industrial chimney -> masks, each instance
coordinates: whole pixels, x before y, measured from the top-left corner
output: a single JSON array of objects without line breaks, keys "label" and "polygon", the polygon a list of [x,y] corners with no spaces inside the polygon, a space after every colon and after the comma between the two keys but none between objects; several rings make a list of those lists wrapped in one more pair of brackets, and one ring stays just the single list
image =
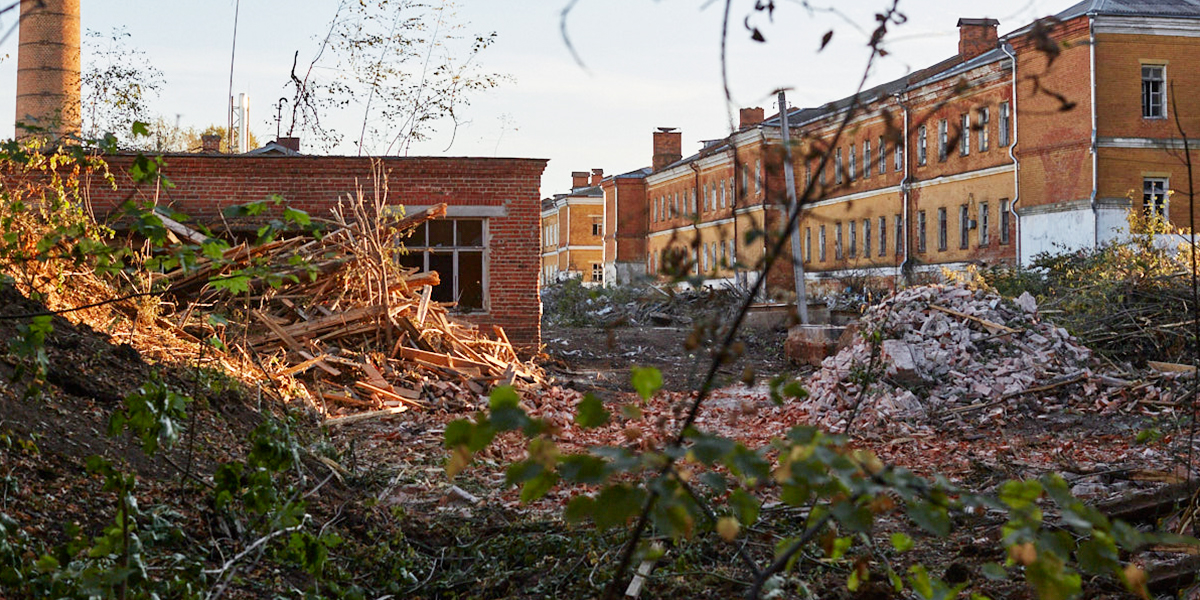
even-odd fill
[{"label": "industrial chimney", "polygon": [[17,138],[30,136],[27,126],[44,129],[47,135],[56,138],[79,134],[81,127],[81,71],[80,0],[21,0],[17,67],[16,106]]}]

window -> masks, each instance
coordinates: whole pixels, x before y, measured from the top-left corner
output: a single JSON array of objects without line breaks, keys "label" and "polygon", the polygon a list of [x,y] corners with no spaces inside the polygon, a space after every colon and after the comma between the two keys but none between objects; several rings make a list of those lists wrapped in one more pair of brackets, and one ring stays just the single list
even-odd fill
[{"label": "window", "polygon": [[965,249],[969,247],[969,231],[970,227],[969,208],[969,204],[961,204],[959,214],[960,238],[960,248]]},{"label": "window", "polygon": [[602,222],[598,219],[594,219],[592,223],[592,236],[602,236]]},{"label": "window", "polygon": [[927,162],[927,130],[925,124],[918,127],[918,139],[917,143],[918,149],[918,165],[925,165]]},{"label": "window", "polygon": [[843,164],[842,149],[837,147],[835,155],[835,183],[839,185],[843,183]]},{"label": "window", "polygon": [[657,222],[658,218],[658,200],[653,198],[651,205],[651,222]]},{"label": "window", "polygon": [[819,229],[818,244],[818,251],[819,261],[823,262],[826,261],[827,256],[826,249],[826,229],[825,225],[820,225]]},{"label": "window", "polygon": [[844,256],[843,247],[842,223],[838,222],[835,225],[835,259],[841,260]]},{"label": "window", "polygon": [[[903,227],[904,225],[901,214],[894,214],[895,246],[895,255],[899,256],[902,252],[902,248],[904,236]],[[924,217],[922,213],[920,217],[921,221],[921,231],[924,232]],[[922,239],[920,251],[924,251],[924,242]]]},{"label": "window", "polygon": [[1168,191],[1169,187],[1167,178],[1144,178],[1143,183],[1143,206],[1146,216],[1157,216],[1165,219],[1169,219],[1168,204]]},{"label": "window", "polygon": [[998,141],[998,145],[1002,148],[1010,146],[1010,123],[1011,117],[1010,110],[1010,106],[1008,102],[1001,102],[999,106]]},{"label": "window", "polygon": [[863,254],[864,258],[869,258],[871,254],[872,243],[871,234],[871,219],[864,219],[862,223],[863,233]]},{"label": "window", "polygon": [[702,187],[702,197],[703,211],[708,212],[710,209],[708,190],[708,185],[706,182]]},{"label": "window", "polygon": [[696,188],[690,188],[687,193],[688,193],[689,206],[690,210],[689,214],[693,215],[697,213],[698,205],[697,197],[697,192]]},{"label": "window", "polygon": [[761,161],[756,159],[755,166],[755,192],[756,194],[760,193],[762,187],[763,181],[763,175],[761,167]]},{"label": "window", "polygon": [[[723,266],[728,267],[730,263],[728,258],[727,249],[727,243],[728,242],[724,241],[719,242],[720,248],[721,262]],[[729,243],[732,244],[731,240]]]},{"label": "window", "polygon": [[458,309],[465,311],[485,309],[485,270],[484,257],[486,233],[485,219],[439,219],[420,225],[409,238],[403,240],[407,253],[400,256],[399,261],[402,266],[427,271],[438,271],[441,283],[433,287],[431,299],[438,302],[456,302]]},{"label": "window", "polygon": [[855,145],[851,144],[849,148],[849,168],[848,177],[849,181],[854,181],[857,176],[857,157]]},{"label": "window", "polygon": [[938,209],[938,251],[946,251],[948,247],[948,218],[945,206]]},{"label": "window", "polygon": [[970,150],[970,130],[971,126],[969,113],[962,113],[960,121],[960,129],[959,150],[960,156],[965,156],[969,154]]},{"label": "window", "polygon": [[810,163],[805,163],[805,187],[811,187],[812,183],[812,168]]},{"label": "window", "polygon": [[804,250],[804,262],[811,262],[812,258],[812,234],[811,227],[806,227],[805,233]]},{"label": "window", "polygon": [[603,283],[603,265],[600,263],[592,263],[591,276],[591,281],[597,283]]},{"label": "window", "polygon": [[749,176],[748,178],[749,167],[744,164],[741,167],[741,187],[738,193],[743,195],[747,193],[748,188]]},{"label": "window", "polygon": [[[904,157],[903,155],[904,151],[902,144],[896,142],[894,149],[894,170],[898,172],[902,170]],[[922,135],[922,140],[924,140],[924,135]]]},{"label": "window", "polygon": [[938,125],[938,158],[940,162],[946,160],[948,151],[948,123],[946,119],[940,119]]},{"label": "window", "polygon": [[849,221],[848,257],[853,258],[857,256],[857,221]]},{"label": "window", "polygon": [[728,188],[728,179],[722,181],[721,187],[720,204],[720,208],[725,208]]},{"label": "window", "polygon": [[925,252],[927,247],[927,238],[926,231],[927,225],[926,214],[924,210],[918,211],[917,234],[918,234],[917,247],[917,252]]},{"label": "window", "polygon": [[887,222],[886,216],[880,216],[878,220],[879,238],[879,250],[878,255],[881,257],[886,256],[887,236],[886,230]]},{"label": "window", "polygon": [[1142,83],[1142,117],[1147,118],[1166,118],[1165,94],[1165,65],[1142,65],[1141,69]]},{"label": "window", "polygon": [[886,172],[886,155],[884,138],[881,135],[878,139],[878,151],[879,157],[878,170],[881,175]]},{"label": "window", "polygon": [[870,178],[872,171],[872,167],[871,144],[869,140],[863,142],[863,178]]},{"label": "window", "polygon": [[981,153],[989,150],[989,130],[990,112],[988,107],[983,107],[977,110],[977,126],[979,133],[979,137],[978,148]]},{"label": "window", "polygon": [[729,265],[736,265],[736,241],[732,239],[728,241],[729,253]]},{"label": "window", "polygon": [[990,221],[989,204],[982,201],[979,205],[978,236],[980,246],[985,246],[989,245],[989,229]]},{"label": "window", "polygon": [[710,251],[708,243],[704,243],[701,248],[701,252],[699,260],[701,270],[704,272],[707,272],[709,267],[709,253]]},{"label": "window", "polygon": [[1008,199],[1001,199],[999,204],[1000,240],[1000,244],[1007,244],[1010,240],[1010,205]]}]

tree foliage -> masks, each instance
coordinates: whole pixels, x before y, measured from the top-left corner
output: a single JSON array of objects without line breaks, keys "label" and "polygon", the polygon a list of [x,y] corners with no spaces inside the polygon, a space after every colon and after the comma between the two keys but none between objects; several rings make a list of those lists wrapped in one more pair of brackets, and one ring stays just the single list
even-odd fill
[{"label": "tree foliage", "polygon": [[[292,114],[288,135],[304,135],[318,147],[331,148],[342,141],[342,135],[323,124],[332,111],[358,111],[362,116],[360,130],[353,133],[352,141],[363,154],[406,154],[414,142],[427,139],[434,124],[446,120],[456,124],[458,111],[469,103],[470,94],[495,87],[503,77],[480,68],[476,59],[495,40],[495,33],[466,34],[466,24],[458,19],[454,2],[448,0],[424,2],[417,0],[341,1],[328,31],[303,78],[293,70],[290,83]],[[317,69],[334,73],[333,78],[321,79],[314,75]]]},{"label": "tree foliage", "polygon": [[[92,47],[90,58],[81,75],[83,99],[83,133],[85,138],[98,139],[107,134],[130,131],[135,122],[151,120],[149,103],[157,97],[164,82],[162,73],[151,64],[145,52],[129,46],[128,41],[131,36],[123,27],[116,27],[108,34],[88,29],[84,43]],[[144,144],[146,140],[132,137],[120,145],[131,147],[136,143]]]}]

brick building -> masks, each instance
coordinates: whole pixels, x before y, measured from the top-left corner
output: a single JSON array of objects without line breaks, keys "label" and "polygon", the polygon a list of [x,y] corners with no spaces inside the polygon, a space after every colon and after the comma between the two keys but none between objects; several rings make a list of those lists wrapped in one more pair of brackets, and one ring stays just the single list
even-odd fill
[{"label": "brick building", "polygon": [[378,159],[330,156],[305,156],[278,152],[256,155],[184,154],[166,155],[164,173],[176,187],[153,190],[134,186],[127,173],[134,157],[126,155],[106,157],[118,183],[115,189],[103,182],[91,182],[86,191],[92,208],[100,217],[130,198],[168,206],[218,230],[223,207],[258,201],[278,193],[291,207],[301,209],[316,217],[326,216],[339,200],[361,187],[371,194],[373,178],[372,161],[377,160],[387,177],[388,203],[412,212],[441,203],[448,204],[447,217],[423,226],[404,242],[410,253],[401,260],[409,265],[440,272],[442,283],[433,290],[433,300],[458,303],[457,312],[468,322],[502,325],[513,344],[530,351],[540,344],[541,305],[539,296],[538,259],[539,183],[547,161],[540,159],[407,157]]},{"label": "brick building", "polygon": [[[1190,135],[1200,130],[1200,97],[1171,93],[1200,85],[1200,4],[1167,0],[1085,0],[1058,14],[999,37],[995,19],[960,19],[958,53],[906,76],[819,107],[788,110],[798,197],[809,191],[798,225],[807,279],[818,285],[850,278],[892,280],[977,264],[1027,264],[1037,253],[1095,246],[1121,235],[1129,208],[1164,215],[1177,225],[1188,227],[1186,170],[1180,128]],[[704,142],[700,152],[683,159],[678,131],[655,132],[653,172],[645,177],[646,267],[653,274],[680,263],[712,283],[734,280],[749,282],[760,276],[759,259],[784,222],[786,202],[779,114],[764,120],[760,109],[743,109],[739,130],[720,140]],[[785,298],[792,288],[792,269],[782,264],[767,276],[771,292]]]},{"label": "brick building", "polygon": [[572,172],[572,185],[570,191],[541,200],[541,277],[544,284],[569,278],[579,278],[583,283],[591,285],[604,283],[604,244],[603,239],[605,208],[604,193],[600,184],[604,178],[602,169],[593,169],[591,173],[580,171]]}]

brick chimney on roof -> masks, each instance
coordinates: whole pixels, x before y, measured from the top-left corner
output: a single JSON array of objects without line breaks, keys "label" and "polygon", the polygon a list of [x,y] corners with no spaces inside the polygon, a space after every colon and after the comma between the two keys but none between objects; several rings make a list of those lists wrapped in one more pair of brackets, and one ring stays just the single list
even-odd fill
[{"label": "brick chimney on roof", "polygon": [[958,53],[964,62],[996,48],[998,44],[997,28],[999,23],[996,19],[986,18],[959,18],[957,25],[960,30],[960,37]]},{"label": "brick chimney on roof", "polygon": [[681,133],[670,127],[659,127],[657,131],[653,133],[653,146],[652,169],[656,172],[677,161],[682,158],[682,140]]},{"label": "brick chimney on roof", "polygon": [[293,151],[298,152],[300,151],[300,138],[296,137],[279,137],[276,141],[276,143]]},{"label": "brick chimney on roof", "polygon": [[572,179],[572,189],[584,187],[588,187],[589,176],[589,172],[585,171],[576,171],[571,173]]},{"label": "brick chimney on roof", "polygon": [[603,169],[597,168],[593,168],[591,172],[591,178],[589,184],[592,186],[599,186],[603,178],[604,173]]},{"label": "brick chimney on roof", "polygon": [[205,153],[219,153],[222,136],[219,134],[214,133],[212,134],[205,134],[201,136],[201,142],[202,144],[201,151]]},{"label": "brick chimney on roof", "polygon": [[764,109],[760,107],[742,108],[739,112],[739,129],[744,129],[761,124],[765,119]]}]

